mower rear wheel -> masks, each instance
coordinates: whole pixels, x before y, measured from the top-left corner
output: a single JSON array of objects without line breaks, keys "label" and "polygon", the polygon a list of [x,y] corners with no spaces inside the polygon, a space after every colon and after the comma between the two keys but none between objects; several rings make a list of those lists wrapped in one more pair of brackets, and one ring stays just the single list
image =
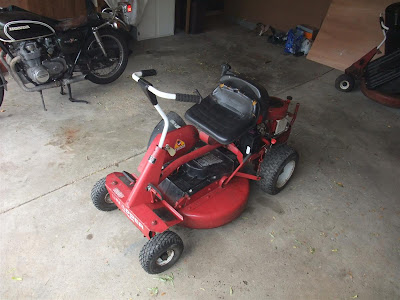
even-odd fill
[{"label": "mower rear wheel", "polygon": [[114,210],[118,208],[112,201],[110,197],[109,193],[105,185],[106,179],[107,178],[101,178],[93,187],[91,193],[91,197],[92,201],[96,208],[102,211],[110,211]]},{"label": "mower rear wheel", "polygon": [[262,179],[257,182],[261,190],[269,194],[274,195],[280,192],[288,183],[292,177],[295,169],[298,162],[299,156],[296,150],[286,144],[282,144],[272,148],[272,150],[267,153],[261,165],[260,175]]},{"label": "mower rear wheel", "polygon": [[340,91],[345,92],[351,92],[354,88],[355,84],[355,80],[353,76],[347,74],[343,74],[339,76],[338,76],[335,82],[335,88]]},{"label": "mower rear wheel", "polygon": [[183,242],[179,236],[175,233],[171,231],[164,231],[150,239],[143,247],[140,252],[139,258],[142,266],[145,271],[150,274],[157,274],[166,271],[176,263],[180,257],[183,251],[184,247]]}]

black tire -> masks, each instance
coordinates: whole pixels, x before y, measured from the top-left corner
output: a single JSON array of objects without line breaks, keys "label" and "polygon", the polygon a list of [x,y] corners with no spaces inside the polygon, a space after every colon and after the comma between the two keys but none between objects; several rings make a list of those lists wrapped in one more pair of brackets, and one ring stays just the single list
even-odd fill
[{"label": "black tire", "polygon": [[4,87],[0,87],[0,108],[2,104],[3,103],[4,95]]},{"label": "black tire", "polygon": [[105,185],[106,178],[101,178],[93,187],[91,193],[91,198],[93,203],[96,208],[102,211],[110,211],[114,210],[118,208],[112,201],[110,198],[108,191]]},{"label": "black tire", "polygon": [[[88,64],[89,72],[86,77],[90,81],[97,84],[107,84],[112,82],[119,78],[124,71],[127,65],[129,52],[126,40],[122,34],[116,30],[104,29],[99,32],[107,54],[108,56],[107,60],[105,60],[103,53],[95,39],[94,35],[91,35],[85,45],[85,53],[88,59]],[[101,66],[105,63],[111,63],[111,61],[116,59],[118,60],[116,66],[107,73],[103,74],[97,74],[101,70]]]},{"label": "black tire", "polygon": [[183,243],[180,237],[175,233],[171,231],[164,231],[150,239],[143,247],[140,252],[139,259],[142,266],[145,271],[150,274],[157,274],[165,271],[172,267],[176,263],[180,257],[183,251],[184,247]]},{"label": "black tire", "polygon": [[[168,129],[168,132],[184,126],[186,125],[185,121],[175,112],[171,111],[167,114],[167,116],[170,122]],[[149,139],[149,141],[147,147],[148,149],[154,139],[158,134],[162,132],[164,126],[164,122],[162,119],[155,127]]]},{"label": "black tire", "polygon": [[284,189],[292,177],[298,162],[299,156],[296,150],[289,146],[285,144],[273,147],[266,155],[261,165],[260,173],[261,179],[258,184],[261,190],[269,194],[274,195],[278,193],[283,189]]},{"label": "black tire", "polygon": [[345,92],[350,92],[354,89],[355,83],[355,79],[351,75],[345,74],[341,74],[343,75],[338,76],[335,82],[335,88],[340,91]]}]

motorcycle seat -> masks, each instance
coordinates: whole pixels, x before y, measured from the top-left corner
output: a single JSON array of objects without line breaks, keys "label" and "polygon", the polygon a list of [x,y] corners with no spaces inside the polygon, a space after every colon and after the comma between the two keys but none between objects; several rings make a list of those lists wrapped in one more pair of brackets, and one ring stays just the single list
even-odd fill
[{"label": "motorcycle seat", "polygon": [[261,91],[251,83],[235,76],[225,75],[220,80],[221,84],[208,96],[201,101],[201,103],[193,106],[186,112],[185,116],[187,120],[220,143],[225,145],[229,144],[238,139],[250,129],[255,126],[260,115],[264,115],[268,112],[269,96],[265,89]]},{"label": "motorcycle seat", "polygon": [[82,15],[78,17],[65,19],[57,22],[56,26],[55,24],[55,29],[58,31],[68,31],[66,30],[77,28],[81,26],[86,24],[88,20],[87,16],[83,15]]}]

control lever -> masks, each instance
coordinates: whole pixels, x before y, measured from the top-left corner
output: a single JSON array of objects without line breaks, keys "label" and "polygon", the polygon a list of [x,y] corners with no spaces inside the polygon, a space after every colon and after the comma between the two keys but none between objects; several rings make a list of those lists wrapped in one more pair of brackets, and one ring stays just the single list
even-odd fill
[{"label": "control lever", "polygon": [[203,98],[198,90],[199,89],[195,89],[196,94],[197,93],[201,100],[201,101],[205,98]]},{"label": "control lever", "polygon": [[231,66],[227,63],[225,63],[221,65],[222,70],[221,71],[221,76],[227,75],[226,74],[227,72],[231,70]]}]

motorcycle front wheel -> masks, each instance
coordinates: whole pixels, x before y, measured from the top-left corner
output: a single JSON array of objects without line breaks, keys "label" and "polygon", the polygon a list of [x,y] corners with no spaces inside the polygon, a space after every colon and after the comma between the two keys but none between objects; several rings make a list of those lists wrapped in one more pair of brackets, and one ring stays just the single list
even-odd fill
[{"label": "motorcycle front wheel", "polygon": [[128,48],[127,43],[123,35],[115,30],[107,29],[99,31],[107,57],[105,57],[103,52],[93,35],[88,39],[85,46],[85,50],[88,62],[87,61],[89,72],[86,78],[90,81],[97,84],[107,84],[112,82],[119,78],[126,68],[128,60]]}]

